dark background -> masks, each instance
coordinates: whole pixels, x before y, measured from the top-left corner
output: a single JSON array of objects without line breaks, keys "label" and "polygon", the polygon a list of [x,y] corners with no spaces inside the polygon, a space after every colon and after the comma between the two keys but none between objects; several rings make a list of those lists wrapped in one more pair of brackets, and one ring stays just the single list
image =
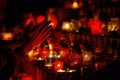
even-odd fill
[{"label": "dark background", "polygon": [[[14,24],[17,24],[22,21],[23,15],[25,13],[29,12],[41,14],[45,15],[45,11],[50,7],[60,8],[64,8],[64,5],[65,1],[71,1],[71,2],[74,0],[6,0],[7,4],[5,9],[4,12],[5,17],[4,20],[5,24],[7,24],[9,26],[14,26]],[[97,8],[112,7],[110,8],[115,7],[120,7],[120,0],[115,0],[117,1],[111,0],[77,0],[79,1],[83,1],[84,6],[82,7],[86,9],[86,10],[91,6],[88,1],[92,1],[92,5],[95,5],[96,9]]]}]

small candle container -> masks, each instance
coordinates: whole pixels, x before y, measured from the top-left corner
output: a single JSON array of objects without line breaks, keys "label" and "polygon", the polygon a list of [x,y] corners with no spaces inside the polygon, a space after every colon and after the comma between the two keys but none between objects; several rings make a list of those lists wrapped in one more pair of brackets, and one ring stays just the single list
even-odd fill
[{"label": "small candle container", "polygon": [[54,66],[54,70],[58,72],[60,72],[64,71],[63,68],[63,63],[64,65],[63,61],[55,61]]}]

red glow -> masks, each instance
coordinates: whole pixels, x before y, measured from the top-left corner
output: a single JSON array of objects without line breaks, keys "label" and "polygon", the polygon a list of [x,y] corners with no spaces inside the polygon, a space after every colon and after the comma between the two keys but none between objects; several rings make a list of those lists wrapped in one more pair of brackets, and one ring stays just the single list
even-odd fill
[{"label": "red glow", "polygon": [[65,49],[60,49],[59,54],[60,52],[61,57],[67,57],[69,55],[70,51],[70,49],[68,48],[63,48]]},{"label": "red glow", "polygon": [[53,29],[57,28],[58,20],[57,22],[57,17],[54,15],[51,16],[52,25]]},{"label": "red glow", "polygon": [[68,1],[66,2],[65,3],[65,8],[71,8],[72,3]]},{"label": "red glow", "polygon": [[63,61],[56,61],[54,65],[54,69],[55,71],[60,70],[64,69],[63,68]]},{"label": "red glow", "polygon": [[35,18],[31,17],[27,19],[25,23],[25,26],[27,26],[31,23],[29,22],[33,22],[33,26],[35,24],[34,19]]},{"label": "red glow", "polygon": [[39,52],[40,52],[40,47],[37,47],[36,51]]},{"label": "red glow", "polygon": [[23,80],[34,80],[30,77],[26,77],[28,78],[23,78]]},{"label": "red glow", "polygon": [[37,16],[36,20],[36,24],[38,24],[45,20],[45,16],[39,15],[41,16]]},{"label": "red glow", "polygon": [[83,58],[82,54],[74,53],[75,54],[70,54],[69,57],[70,62],[70,66],[74,67],[78,65],[81,65],[83,60]]},{"label": "red glow", "polygon": [[83,7],[83,2],[81,0],[79,3],[79,7]]},{"label": "red glow", "polygon": [[102,24],[100,20],[98,19],[90,19],[88,23],[89,28],[90,26],[91,32],[91,33],[96,35],[97,34],[101,34],[102,28]]},{"label": "red glow", "polygon": [[49,52],[49,50],[48,49],[44,49],[40,51],[40,57],[42,58],[46,58]]},{"label": "red glow", "polygon": [[98,70],[102,68],[106,65],[106,62],[96,62],[95,65],[95,70]]}]

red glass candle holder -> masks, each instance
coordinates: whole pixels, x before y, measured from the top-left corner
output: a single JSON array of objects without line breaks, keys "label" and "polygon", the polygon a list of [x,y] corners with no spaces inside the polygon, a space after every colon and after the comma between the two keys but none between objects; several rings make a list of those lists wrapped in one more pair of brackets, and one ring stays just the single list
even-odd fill
[{"label": "red glass candle holder", "polygon": [[62,61],[55,61],[54,65],[54,69],[55,71],[60,70],[64,69],[63,68],[64,62]]}]

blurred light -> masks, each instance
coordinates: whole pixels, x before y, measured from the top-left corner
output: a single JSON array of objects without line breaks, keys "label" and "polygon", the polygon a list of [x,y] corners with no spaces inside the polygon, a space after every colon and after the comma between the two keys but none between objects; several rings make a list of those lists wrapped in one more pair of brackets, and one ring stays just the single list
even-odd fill
[{"label": "blurred light", "polygon": [[45,16],[41,15],[39,16],[37,16],[36,19],[36,24],[38,24],[45,20]]},{"label": "blurred light", "polygon": [[63,61],[56,61],[54,66],[54,70],[57,71],[58,70],[62,70],[63,68]]},{"label": "blurred light", "polygon": [[0,35],[2,38],[2,40],[12,40],[14,38],[14,34],[9,32],[4,32],[0,34]]},{"label": "blurred light", "polygon": [[69,30],[70,28],[70,22],[63,22],[62,26],[62,30]]},{"label": "blurred light", "polygon": [[72,5],[72,8],[75,9],[79,8],[79,5],[75,0]]},{"label": "blurred light", "polygon": [[33,59],[34,51],[35,50],[32,50],[28,52],[28,56],[29,60],[32,60]]},{"label": "blurred light", "polygon": [[83,2],[81,1],[74,0],[73,2],[67,1],[66,1],[64,6],[66,7],[64,8],[68,8],[77,9],[83,7]]},{"label": "blurred light", "polygon": [[49,43],[49,50],[54,50],[54,44],[53,43]]}]

